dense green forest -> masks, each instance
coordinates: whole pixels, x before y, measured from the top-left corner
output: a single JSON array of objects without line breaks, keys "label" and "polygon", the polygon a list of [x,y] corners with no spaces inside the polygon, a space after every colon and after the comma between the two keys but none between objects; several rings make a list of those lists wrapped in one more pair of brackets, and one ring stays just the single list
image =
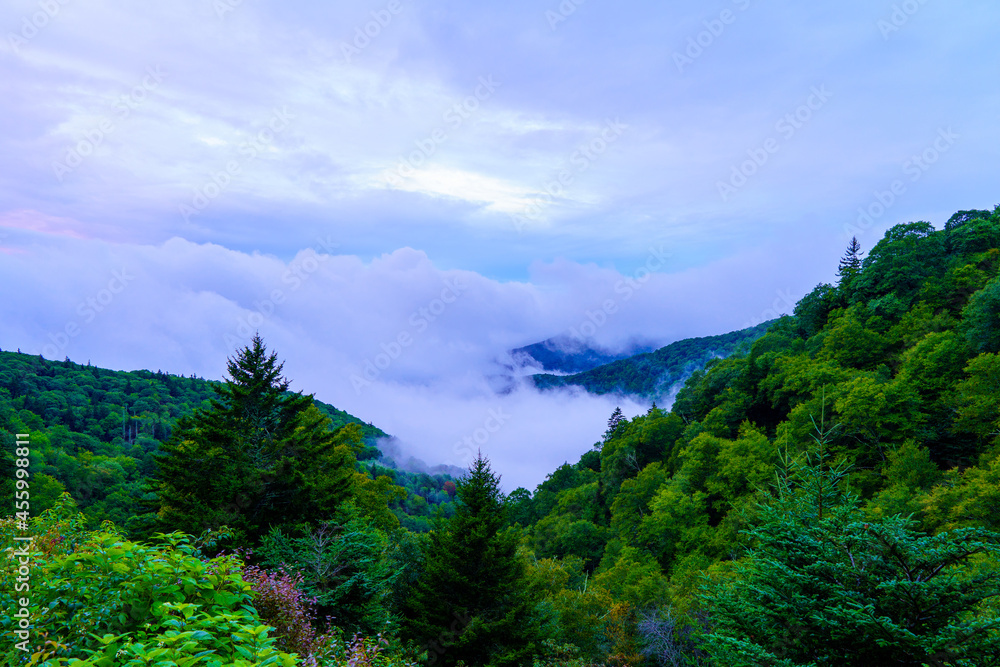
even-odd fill
[{"label": "dense green forest", "polygon": [[[3,524],[3,541],[14,552],[18,535],[35,535],[31,600],[16,599],[14,570],[3,570],[0,632],[17,637],[19,607],[32,619],[33,664],[120,665],[441,665],[805,667],[835,665],[1000,666],[1000,230],[1000,208],[958,212],[940,231],[923,222],[896,225],[867,253],[853,239],[839,266],[837,284],[821,284],[751,344],[689,376],[669,411],[654,407],[630,420],[616,410],[603,437],[575,463],[562,465],[535,489],[502,494],[497,475],[481,455],[455,485],[451,515],[439,514],[428,534],[408,530],[392,509],[404,490],[357,463],[367,449],[358,424],[333,425],[308,398],[288,392],[277,358],[258,339],[229,362],[229,375],[215,400],[178,419],[152,459],[149,489],[156,526],[91,525],[72,497],[49,490],[51,509],[22,526],[16,516]],[[31,460],[31,501],[58,480],[37,456]],[[15,422],[45,447],[51,434],[40,416],[38,423]],[[6,447],[8,473],[23,455],[10,435]],[[12,648],[5,655],[10,664],[26,664],[31,656]]]},{"label": "dense green forest", "polygon": [[583,387],[591,393],[600,394],[612,393],[637,396],[649,399],[663,399],[691,373],[702,368],[713,358],[724,358],[749,348],[750,344],[765,333],[771,323],[766,322],[753,327],[721,335],[680,340],[652,352],[635,355],[581,372],[569,375],[535,374],[532,378],[536,386],[541,389],[574,385]]},{"label": "dense green forest", "polygon": [[[177,420],[209,405],[222,383],[195,377],[174,376],[160,371],[114,371],[69,361],[58,362],[16,352],[0,351],[0,435],[9,449],[13,433],[32,432],[33,505],[38,513],[52,506],[62,492],[68,491],[94,527],[107,518],[123,528],[148,523],[144,501],[150,498],[144,482],[155,473],[154,459],[162,443],[170,438]],[[393,504],[398,517],[409,529],[427,531],[436,508],[450,502],[454,482],[449,475],[432,475],[399,470],[393,461],[381,460],[376,442],[388,436],[380,429],[326,403],[314,399],[317,409],[329,418],[329,429],[336,430],[350,423],[359,425],[365,445],[356,458],[372,477],[386,475],[409,492]],[[2,501],[9,506],[9,491]]]}]

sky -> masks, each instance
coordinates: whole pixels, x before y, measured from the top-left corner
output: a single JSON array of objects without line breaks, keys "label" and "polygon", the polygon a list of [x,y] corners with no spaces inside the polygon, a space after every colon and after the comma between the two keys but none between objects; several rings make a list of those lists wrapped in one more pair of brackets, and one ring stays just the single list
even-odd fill
[{"label": "sky", "polygon": [[0,20],[0,348],[118,369],[147,369],[221,379],[230,357],[258,331],[283,360],[292,386],[380,426],[406,455],[465,467],[476,448],[488,454],[506,489],[534,486],[563,461],[574,461],[599,439],[616,404],[632,416],[649,407],[626,399],[532,390],[510,363],[508,350],[556,336],[575,336],[605,350],[724,333],[785,313],[818,283],[835,281],[836,264],[853,234],[867,250],[894,224],[925,219],[940,228],[954,211],[997,205],[998,92],[1000,6],[985,0],[805,3],[741,0],[654,2],[584,0],[496,2],[189,0],[155,3],[67,0],[6,0]]}]

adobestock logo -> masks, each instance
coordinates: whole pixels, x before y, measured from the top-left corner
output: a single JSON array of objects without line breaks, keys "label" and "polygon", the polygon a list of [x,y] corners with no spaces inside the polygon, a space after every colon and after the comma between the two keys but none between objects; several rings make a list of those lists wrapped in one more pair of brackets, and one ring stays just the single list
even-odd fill
[{"label": "adobestock logo", "polygon": [[[400,186],[404,179],[416,175],[416,170],[426,163],[450,137],[447,129],[438,126],[423,139],[414,141],[416,149],[404,157],[400,157],[395,168],[384,172],[384,178],[389,186]],[[458,130],[480,107],[482,103],[490,99],[501,83],[494,80],[493,74],[478,77],[478,84],[471,94],[442,113],[442,120],[452,132]]]},{"label": "adobestock logo", "polygon": [[488,415],[480,427],[474,429],[460,440],[455,442],[453,446],[453,453],[459,457],[457,465],[461,467],[466,467],[474,461],[476,454],[491,438],[495,434],[500,431],[512,417],[504,412],[502,407],[499,406],[495,409],[488,409]]},{"label": "adobestock logo", "polygon": [[446,310],[460,298],[469,286],[459,280],[446,278],[439,296],[413,312],[408,320],[410,328],[402,330],[387,342],[380,342],[381,352],[375,354],[373,358],[365,359],[360,373],[353,373],[348,377],[356,394],[360,395],[362,389],[369,386],[403,354]]},{"label": "adobestock logo", "polygon": [[[749,158],[738,165],[733,165],[728,181],[717,181],[717,189],[723,202],[725,202],[742,187],[769,161],[771,156],[777,153],[781,147],[781,141],[773,137],[768,137],[760,147],[751,148],[746,151]],[[813,118],[814,113],[822,108],[833,95],[824,85],[812,87],[804,103],[778,120],[773,127],[780,134],[783,141],[788,141]]]},{"label": "adobestock logo", "polygon": [[373,40],[380,36],[383,30],[391,24],[395,16],[402,12],[402,7],[400,0],[390,0],[384,9],[375,10],[371,11],[372,20],[367,22],[362,26],[355,27],[355,34],[351,43],[341,42],[340,49],[346,63],[350,64],[351,60],[369,46]]},{"label": "adobestock logo", "polygon": [[117,129],[119,123],[125,120],[148,99],[150,93],[156,90],[166,76],[159,65],[146,67],[146,77],[126,95],[122,95],[113,105],[116,110],[115,118],[103,118],[92,128],[84,133],[83,138],[67,151],[62,161],[53,161],[53,172],[59,182],[63,182],[66,175],[78,167],[102,145],[106,137]]},{"label": "adobestock logo", "polygon": [[239,155],[247,156],[245,160],[229,160],[222,169],[212,172],[208,180],[201,186],[196,188],[189,204],[179,204],[179,213],[185,222],[189,223],[192,216],[200,214],[218,197],[229,188],[235,177],[242,173],[244,165],[253,161],[270,146],[277,136],[286,130],[295,116],[289,112],[287,106],[274,109],[265,126],[238,147]]},{"label": "adobestock logo", "polygon": [[[844,225],[845,237],[859,236],[876,224],[909,189],[904,179],[894,179],[885,190],[876,189],[873,193],[873,200],[868,204],[857,209],[857,217],[855,221]],[[951,149],[960,137],[950,126],[945,128],[939,128],[937,137],[922,151],[913,155],[902,163],[902,173],[908,177],[911,183],[915,183],[921,179],[941,157]]]},{"label": "adobestock logo", "polygon": [[76,320],[69,320],[58,332],[47,334],[50,342],[42,347],[41,354],[48,359],[55,360],[68,348],[70,341],[82,332],[82,326],[91,323],[102,313],[106,311],[117,298],[136,277],[129,273],[126,267],[119,271],[111,270],[112,278],[108,281],[105,287],[81,301],[76,308],[76,312],[82,319],[82,325]]},{"label": "adobestock logo", "polygon": [[[686,47],[682,52],[674,51],[673,59],[679,73],[683,74],[685,68],[691,65],[709,49],[725,31],[727,26],[734,24],[739,16],[730,9],[723,9],[716,18],[708,19],[702,22],[704,29],[688,39]],[[739,10],[746,11],[750,6],[750,0],[733,0],[733,4],[737,6]]]},{"label": "adobestock logo", "polygon": [[650,279],[653,273],[663,268],[670,256],[661,244],[659,249],[651,247],[645,263],[633,272],[632,276],[627,276],[616,282],[614,286],[614,293],[620,296],[605,300],[593,310],[589,309],[584,312],[585,318],[578,326],[569,327],[569,336],[580,342],[585,342],[597,333],[600,328],[606,325],[612,315],[618,313],[620,308],[619,299],[623,302],[629,301]]},{"label": "adobestock logo", "polygon": [[69,0],[42,0],[38,2],[39,11],[22,17],[20,30],[17,34],[12,31],[8,33],[8,42],[13,52],[20,54],[20,49],[37,36],[60,12],[63,6],[69,4]]}]

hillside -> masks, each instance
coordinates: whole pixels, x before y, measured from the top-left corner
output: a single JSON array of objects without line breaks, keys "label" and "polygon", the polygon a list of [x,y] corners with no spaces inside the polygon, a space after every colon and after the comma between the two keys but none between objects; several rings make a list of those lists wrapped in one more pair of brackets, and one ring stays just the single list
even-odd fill
[{"label": "hillside", "polygon": [[[32,455],[42,476],[32,498],[44,510],[63,489],[68,490],[87,515],[97,521],[109,518],[125,527],[130,518],[142,513],[143,483],[155,472],[154,457],[163,441],[169,439],[177,420],[199,408],[207,408],[221,382],[173,375],[159,371],[115,371],[67,361],[59,362],[16,352],[0,351],[0,429],[8,434],[32,431],[35,444]],[[441,487],[451,476],[415,474],[395,469],[396,463],[381,458],[375,442],[389,436],[380,429],[326,403],[314,399],[315,406],[330,419],[334,430],[351,423],[360,425],[366,447],[357,457],[374,474],[388,474],[395,482],[416,492],[399,505],[400,514],[411,527],[428,527],[425,520],[407,519],[405,515],[428,518],[432,506],[450,500]]]},{"label": "hillside", "polygon": [[[996,492],[1000,481],[1000,209],[958,212],[938,231],[925,221],[894,226],[868,253],[850,248],[841,263],[838,284],[820,284],[749,346],[689,376],[669,412],[655,408],[631,420],[613,416],[603,441],[574,464],[562,465],[532,492],[521,488],[511,494],[511,524],[522,526],[535,557],[581,562],[592,575],[589,585],[636,610],[657,608],[664,626],[640,624],[634,637],[697,664],[800,664],[929,664],[936,649],[949,665],[994,664],[998,633],[949,617],[919,627],[926,636],[902,638],[910,618],[896,590],[906,589],[913,605],[944,609],[922,598],[938,585],[996,594],[998,560],[992,557],[950,569],[953,583],[934,580],[947,564],[928,566],[939,557],[966,559],[977,553],[996,553],[1000,526]],[[883,610],[880,627],[826,601],[833,597]],[[988,648],[972,649],[936,633],[979,638]],[[656,627],[675,627],[674,643],[655,643]],[[977,605],[979,618],[996,620],[996,605]],[[719,662],[701,662],[709,649]],[[679,640],[701,634],[702,644]],[[904,583],[919,570],[920,584]],[[877,646],[872,637],[893,637]],[[865,563],[880,563],[877,575]],[[811,606],[822,589],[821,606]]]},{"label": "hillside", "polygon": [[629,346],[625,351],[613,352],[591,346],[567,335],[563,335],[533,344],[511,350],[512,356],[526,366],[538,366],[544,371],[564,373],[579,373],[625,358],[653,350],[655,346],[638,344]]},{"label": "hillside", "polygon": [[636,355],[599,366],[586,371],[569,375],[535,374],[533,380],[539,389],[569,386],[579,386],[594,394],[614,393],[658,400],[663,398],[695,371],[703,368],[713,359],[726,357],[747,346],[765,333],[771,322],[766,322],[753,327],[721,335],[680,340],[651,352]]},{"label": "hillside", "polygon": [[[457,484],[432,476],[402,476],[409,494],[355,461],[366,449],[355,426],[332,433],[317,411],[278,382],[252,393],[274,367],[259,337],[230,366],[229,403],[194,420],[175,421],[206,395],[203,380],[119,373],[5,353],[0,405],[7,496],[13,493],[14,467],[30,468],[31,507],[0,523],[0,543],[13,551],[26,531],[37,537],[31,599],[14,597],[15,568],[0,571],[0,627],[15,628],[18,605],[46,634],[50,654],[87,657],[84,667],[165,660],[188,665],[214,653],[209,664],[404,667],[417,664],[582,667],[889,665],[997,666],[1000,636],[1000,206],[991,211],[959,211],[939,231],[924,221],[893,226],[866,254],[855,238],[840,261],[837,284],[820,284],[796,305],[794,314],[743,332],[687,342],[646,364],[657,373],[722,347],[729,353],[690,373],[668,411],[655,407],[629,420],[614,412],[602,439],[575,463],[559,466],[533,491],[521,488],[504,496],[498,475],[481,453]],[[133,542],[151,451],[160,450],[157,526],[188,533]],[[283,457],[253,460],[259,415],[288,417],[273,429]],[[30,432],[30,450],[15,464],[13,432]],[[271,400],[301,403],[295,412],[263,409]],[[242,557],[209,559],[222,542]],[[430,508],[440,493],[457,501],[440,504],[431,531]],[[10,647],[2,655],[11,665],[28,662]],[[161,441],[172,427],[185,436]]]}]

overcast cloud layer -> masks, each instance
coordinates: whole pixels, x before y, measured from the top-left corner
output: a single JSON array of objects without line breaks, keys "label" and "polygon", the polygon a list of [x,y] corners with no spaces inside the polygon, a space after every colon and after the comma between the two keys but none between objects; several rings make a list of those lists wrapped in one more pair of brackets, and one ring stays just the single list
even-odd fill
[{"label": "overcast cloud layer", "polygon": [[991,208],[996,202],[1000,54],[995,37],[1000,7],[984,1],[843,2],[824,6],[786,2],[536,2],[474,3],[193,0],[137,5],[98,0],[9,0],[0,20],[0,347],[120,368],[146,368],[221,378],[227,357],[257,327],[284,359],[296,386],[382,427],[427,461],[467,464],[469,438],[493,458],[507,485],[534,485],[563,460],[574,460],[598,438],[615,401],[562,393],[541,395],[502,377],[505,350],[584,328],[604,347],[722,333],[785,311],[817,282],[832,280],[837,258],[853,233],[869,249],[889,225],[922,218],[940,226],[957,208]]}]

